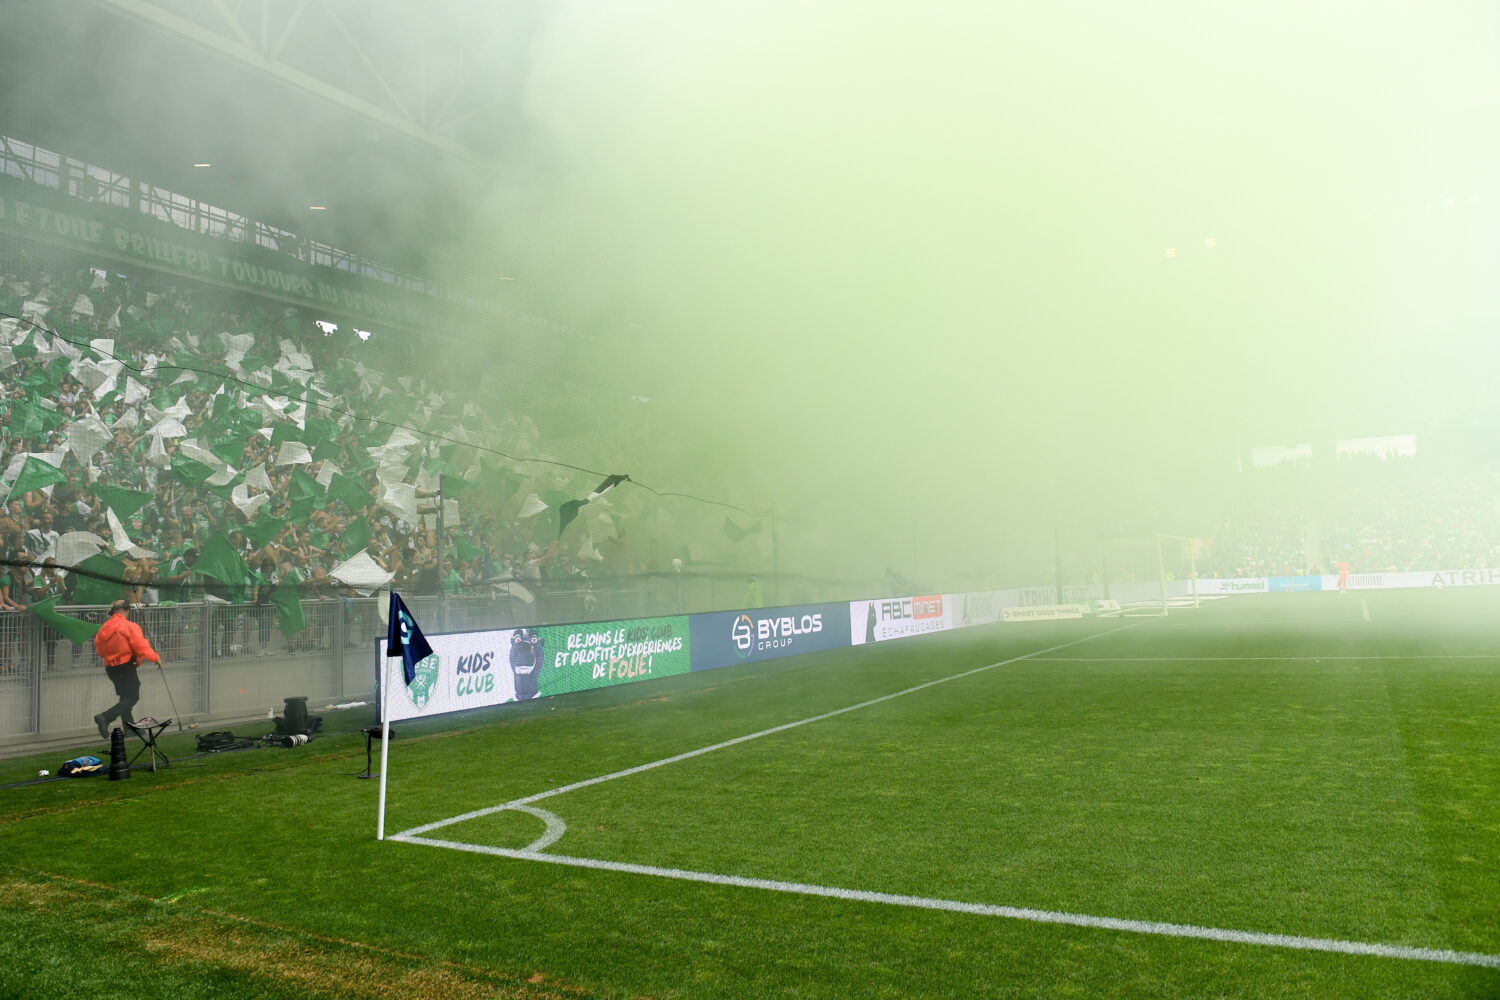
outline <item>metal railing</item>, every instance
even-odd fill
[[[203,724],[218,720],[260,718],[281,713],[286,696],[306,696],[311,707],[369,699],[375,690],[375,639],[384,633],[380,602],[374,597],[308,599],[301,603],[306,628],[283,635],[273,605],[199,602],[135,608],[131,613],[163,660],[160,673],[152,663],[140,666],[141,696],[135,715]],[[746,576],[659,574],[597,581],[575,578],[531,584],[529,601],[508,593],[472,596],[410,596],[406,603],[427,632],[458,631],[732,610],[745,606]],[[0,612],[0,746],[9,749],[93,734],[93,716],[116,701],[113,687],[92,647],[71,643],[30,614]],[[769,585],[763,603],[803,603],[839,599],[832,582],[788,579]],[[100,624],[108,616],[107,607],[57,607],[63,613]]]

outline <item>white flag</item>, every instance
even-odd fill
[[[520,509],[517,516],[521,518],[528,518],[536,515],[548,509],[548,505],[539,498],[534,492],[527,496]]]

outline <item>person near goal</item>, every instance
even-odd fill
[[[108,723],[117,717],[128,726],[134,725],[133,708],[139,699],[140,685],[137,668],[142,659],[154,662],[160,667],[160,658],[147,639],[139,625],[129,620],[129,605],[124,599],[113,602],[110,618],[100,627],[94,638],[95,651],[101,658],[118,697],[117,703],[93,717],[101,737],[107,739],[109,735]]]

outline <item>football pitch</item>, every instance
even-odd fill
[[[1467,997],[1500,995],[1500,593],[1469,590],[1244,596],[1160,617],[1001,625],[681,676],[400,726],[391,747],[386,841],[375,840],[375,783],[349,777],[364,765],[364,737],[351,731],[296,749],[219,754],[115,783],[90,778],[0,791],[0,996],[537,997]],[[0,780],[16,780],[56,764],[58,756],[0,761]]]

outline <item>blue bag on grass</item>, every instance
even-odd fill
[[[87,776],[104,772],[105,766],[100,759],[91,755],[84,755],[69,760],[59,767],[57,775],[68,777],[76,776],[78,777]]]

